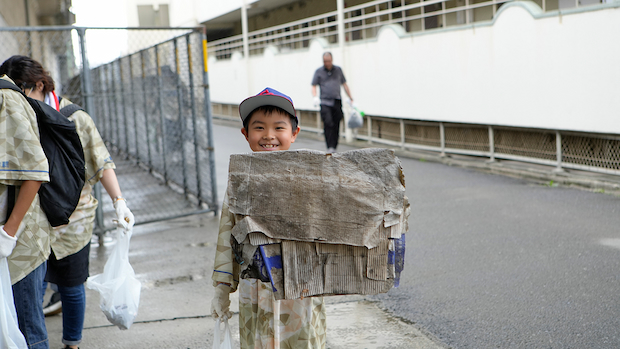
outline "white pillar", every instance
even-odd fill
[[[247,0],[242,0],[241,15],[242,28],[243,44],[243,55],[245,63],[247,74],[247,79],[246,77],[247,85],[247,95],[251,95],[251,83],[252,79],[251,74],[251,70],[249,60],[249,48],[248,31],[247,8]]]
[[[243,37],[243,50],[244,58],[247,59],[249,55],[248,31],[247,10],[247,0],[243,0],[241,10],[242,33]]]
[[[339,54],[341,61],[338,65],[340,65],[345,73],[345,77],[348,76],[347,62],[345,58],[345,50],[344,11],[344,0],[337,0],[337,26],[338,32]],[[345,138],[347,142],[353,141],[353,134],[352,130],[348,126],[348,122],[350,109],[349,106],[344,103],[343,107],[344,116]],[[343,97],[347,95],[344,93]]]

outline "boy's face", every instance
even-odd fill
[[[290,116],[279,111],[275,111],[267,115],[262,111],[256,111],[250,117],[247,132],[244,128],[240,129],[248,142],[251,149],[256,152],[261,151],[266,151],[289,150],[291,145],[295,140],[300,130],[298,126],[294,131],[292,128]]]

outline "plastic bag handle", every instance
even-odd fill
[[[214,332],[213,349],[232,349],[232,338],[229,324],[227,319],[223,321],[225,326],[224,331],[224,337],[222,342],[220,344],[220,324],[222,321],[219,317],[216,321]]]

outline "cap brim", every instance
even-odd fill
[[[254,109],[263,106],[269,106],[269,105],[278,107],[284,110],[292,115],[296,118],[296,113],[294,107],[291,102],[287,99],[283,97],[275,95],[260,95],[247,98],[239,105],[239,110],[242,121],[244,121]]]

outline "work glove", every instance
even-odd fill
[[[211,304],[211,311],[213,319],[217,319],[219,318],[223,321],[230,319],[232,317],[232,313],[230,310],[230,301],[229,297],[231,289],[232,288],[224,284],[218,284],[215,288],[215,294]]]
[[[315,107],[319,107],[320,105],[320,98],[318,96],[314,96],[313,101],[313,103]]]
[[[0,227],[0,259],[5,258],[6,258],[11,255],[12,252],[16,245],[17,239],[16,237],[13,237],[9,235],[8,234],[4,229],[4,225],[3,225],[1,226]]]
[[[134,216],[127,206],[125,199],[118,199],[114,202],[114,206],[116,213],[119,226],[127,230],[131,229],[134,226],[135,222]]]

